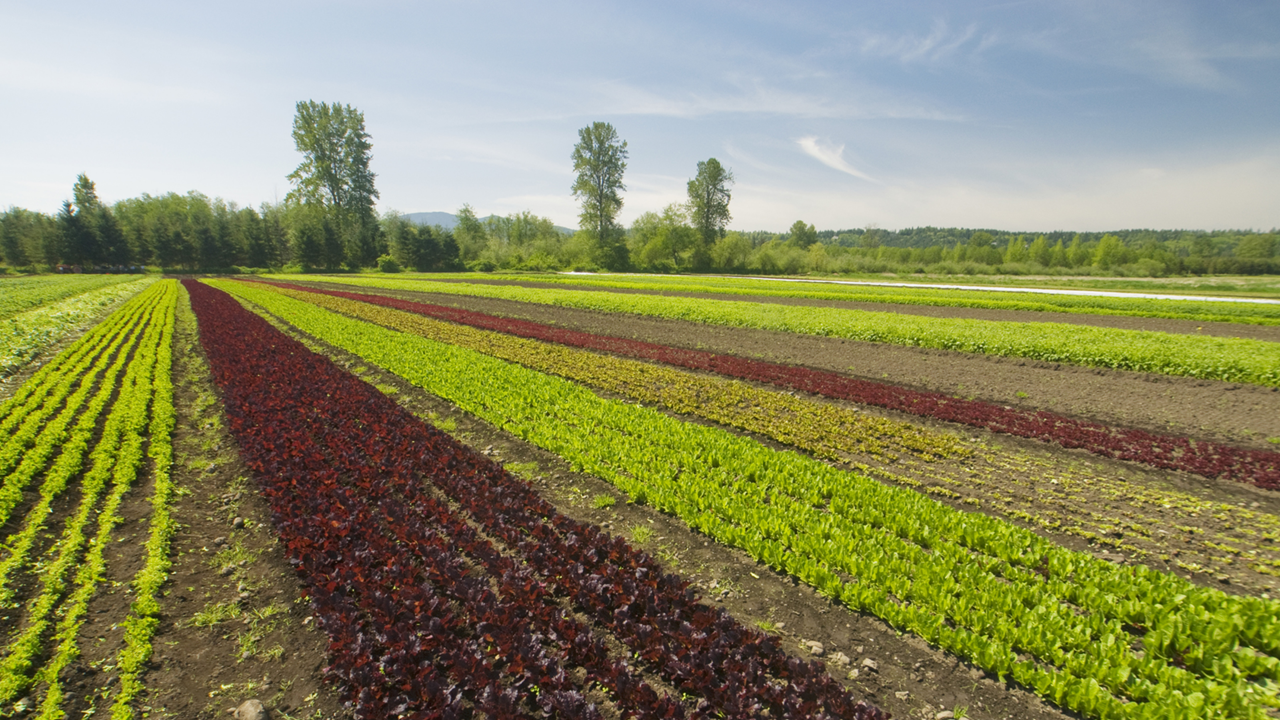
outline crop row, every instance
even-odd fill
[[[129,282],[117,283],[92,290],[13,315],[0,321],[0,378],[12,375],[43,349],[61,340],[80,326],[119,302],[135,295],[154,282],[155,278],[148,277]]]
[[[697,602],[686,582],[662,572],[652,559],[592,527],[567,519],[503,469],[418,420],[376,390],[337,369],[212,288],[188,285],[213,374],[223,393],[231,428],[272,507],[274,521],[332,640],[333,667],[361,718],[387,712],[440,718],[467,706],[494,717],[519,717],[539,709],[565,716],[595,716],[567,674],[575,667],[585,668],[588,681],[603,685],[623,716],[684,717],[685,705],[654,693],[620,658],[612,658],[594,628],[565,614],[554,599],[561,596],[624,644],[637,659],[697,701],[694,717],[767,713],[780,717],[883,717],[879,711],[855,701],[818,666],[788,657],[771,638],[739,625],[722,611]],[[423,477],[467,514],[458,515],[421,485]],[[307,376],[306,384],[282,381]],[[473,521],[484,535],[467,529]]]
[[[642,401],[661,404],[676,412],[698,415],[717,422],[769,435],[778,441],[802,446],[827,458],[842,459],[853,453],[877,456],[894,463],[904,455],[927,459],[970,455],[969,450],[952,436],[926,431],[909,424],[869,415],[841,406],[808,402],[800,398],[760,389],[744,382],[712,376],[703,376],[660,365],[606,355],[436,320],[416,314],[324,294],[282,288],[283,293],[341,313],[480,352],[588,384]]]
[[[572,287],[790,298],[950,307],[960,307],[1118,316],[1151,317],[1264,325],[1280,324],[1280,305],[1247,302],[1161,299],[1040,293],[862,285],[845,285],[814,280],[797,282],[737,277],[615,275],[598,277],[555,274],[543,275],[460,274],[456,278],[468,280],[503,280],[519,283],[537,282]]]
[[[280,288],[287,295],[351,316],[474,350],[630,398],[753,432],[807,451],[820,458],[847,464],[870,476],[953,499],[1056,532],[1063,532],[1151,557],[1161,555],[1191,573],[1213,564],[1215,576],[1226,572],[1233,583],[1271,588],[1266,578],[1249,576],[1247,570],[1271,576],[1277,555],[1266,537],[1280,540],[1280,527],[1271,516],[1220,503],[1210,505],[1182,493],[1162,489],[1158,498],[1148,497],[1141,483],[1086,470],[1077,463],[1034,460],[1012,450],[1000,450],[872,417],[847,407],[722,378],[475,329],[332,294]],[[1199,513],[1223,517],[1223,524],[1198,525],[1193,545],[1186,544],[1179,529]],[[1114,508],[1077,498],[1082,487],[1124,505]],[[1249,563],[1238,563],[1231,555],[1243,553]],[[1146,496],[1146,501],[1125,502],[1124,498]],[[394,300],[415,309],[436,309]],[[479,316],[503,325],[505,319]],[[438,308],[453,315],[466,311]],[[566,331],[537,326],[556,334]]]
[[[626,313],[709,324],[744,327],[991,355],[1028,358],[1042,361],[1265,385],[1280,388],[1280,344],[1248,339],[1185,335],[1052,323],[1004,322],[967,319],[949,319],[833,308],[796,307],[768,303],[507,286],[335,276],[326,281],[361,286],[485,297],[592,310]]]
[[[113,334],[110,343],[93,331],[51,364],[51,372],[31,378],[5,420],[18,415],[28,422],[60,397],[67,398],[57,419],[32,439],[14,471],[5,477],[6,514],[13,510],[27,482],[36,474],[43,477],[36,501],[27,510],[17,531],[5,540],[10,552],[3,563],[2,590],[5,602],[12,608],[15,574],[30,566],[34,588],[0,660],[0,703],[8,704],[38,683],[43,689],[39,718],[64,717],[61,674],[79,655],[77,639],[106,568],[104,554],[119,516],[118,509],[143,470],[158,386],[167,383],[166,348],[171,339],[177,284],[171,281],[153,285],[101,325]],[[61,529],[38,562],[30,555],[39,539],[49,535],[52,505],[72,487],[77,495]],[[79,385],[75,393],[58,392],[57,385]]]
[[[470,351],[352,320],[247,283],[219,283],[308,333],[389,370],[619,486],[634,499],[682,517],[691,527],[797,577],[857,610],[870,612],[1005,677],[1010,676],[1055,702],[1086,715],[1104,717],[1235,716],[1264,718],[1263,706],[1274,703],[1275,681],[1280,679],[1280,622],[1273,601],[1231,597],[1143,567],[1118,567],[1063,548],[992,517],[958,512],[912,492],[885,486],[795,454],[775,451],[720,429],[684,423],[650,409],[601,398],[572,383]]]
[[[35,276],[27,278],[0,280],[0,320],[23,311],[48,303],[103,287],[137,279],[137,276],[117,275],[56,275],[52,276]]]
[[[906,388],[812,369],[569,330],[525,320],[498,317],[472,311],[371,294],[346,292],[283,284],[289,288],[365,302],[453,322],[515,335],[766,383],[838,399],[1058,444],[1068,448],[1081,448],[1102,456],[1143,463],[1154,467],[1192,472],[1208,477],[1232,479],[1271,489],[1280,488],[1280,452],[1247,449],[1127,428],[1113,427],[1043,411],[1029,411]]]

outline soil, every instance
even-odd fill
[[[420,301],[554,324],[576,330],[792,364],[1027,409],[1042,409],[1077,418],[1265,450],[1278,449],[1268,438],[1280,438],[1280,391],[1259,386],[1044,362],[753,329],[720,326],[475,297],[362,288],[360,292],[374,292]],[[353,287],[300,282],[347,291]]]

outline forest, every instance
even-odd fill
[[[353,271],[375,267],[384,271],[513,270],[602,270],[594,238],[585,232],[566,234],[549,219],[527,212],[479,218],[468,205],[458,210],[456,227],[417,225],[396,212],[383,213],[369,242],[359,243],[331,215],[315,205],[288,201],[249,208],[196,192],[137,196],[108,205],[99,199],[93,182],[82,174],[72,189],[72,197],[55,216],[14,206],[0,214],[0,255],[9,269],[37,270],[151,267],[177,271],[247,271],[251,269]],[[1128,230],[1099,233],[1060,232],[1035,234],[985,229],[937,228],[819,230],[799,220],[786,233],[728,231],[708,244],[694,228],[684,207],[676,203],[659,212],[644,213],[621,233],[629,263],[625,269],[647,272],[708,272],[770,274],[920,273],[934,275],[1043,274],[1153,277],[1212,274],[1280,274],[1277,232]]]

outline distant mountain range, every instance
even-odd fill
[[[403,217],[418,225],[437,225],[445,229],[453,229],[458,223],[457,216],[451,213],[443,212],[418,212],[404,214]],[[577,231],[571,228],[555,225],[556,229],[565,234],[572,234]],[[493,215],[478,219],[483,222]]]

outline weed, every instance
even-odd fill
[[[616,500],[613,496],[605,494],[595,495],[593,499],[593,506],[598,509],[608,508],[613,506],[616,504]]]
[[[191,622],[196,627],[211,627],[219,623],[239,618],[242,614],[239,606],[233,602],[225,602],[208,605],[195,615]]]
[[[652,538],[653,534],[652,528],[640,525],[632,526],[630,533],[632,541],[637,544],[645,544]]]
[[[538,463],[534,462],[525,462],[521,463],[508,463],[503,466],[506,471],[532,481],[539,469]]]
[[[1016,391],[1014,396],[1020,399],[1024,399],[1028,397],[1028,393],[1021,391]]]

